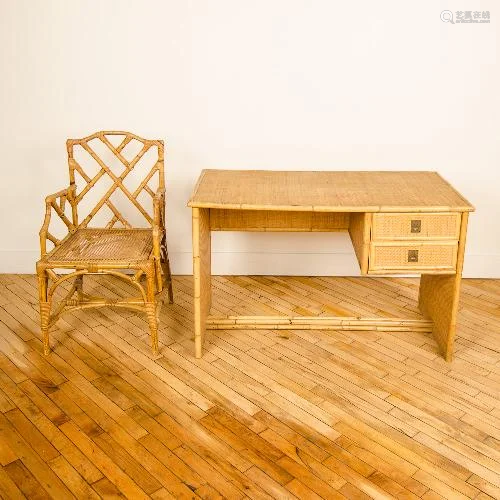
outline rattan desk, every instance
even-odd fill
[[[266,329],[340,329],[409,331],[432,331],[445,359],[451,362],[456,326],[456,321],[467,228],[468,213],[475,208],[435,172],[343,172],[339,171],[317,172],[303,171],[203,170],[188,205],[192,210],[193,234],[194,311],[195,355],[201,358],[205,329],[259,328]],[[363,318],[330,316],[304,317],[263,316],[253,317],[240,316],[210,317],[211,297],[211,231],[348,231],[363,275],[421,274],[419,305],[425,319]]]

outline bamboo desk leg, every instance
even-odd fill
[[[195,342],[195,354],[196,358],[201,358],[206,327],[206,319],[209,313],[211,305],[211,242],[210,219],[210,209],[200,208],[192,208],[193,256],[194,300],[194,320]]]
[[[445,275],[437,275],[421,274],[419,297],[419,306],[423,314],[433,320],[433,335],[446,361],[448,362],[452,361],[457,318],[460,289],[464,256],[466,235],[468,218],[468,212],[463,212],[461,222],[457,259],[456,274],[451,276]]]

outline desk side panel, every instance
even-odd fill
[[[370,244],[370,234],[372,219],[372,213],[352,213],[350,216],[350,221],[348,229],[354,249],[360,268],[362,274],[367,274],[368,270],[368,264]]]
[[[461,219],[460,236],[457,255],[456,273],[449,276],[422,274],[421,278],[419,296],[419,307],[422,313],[433,321],[433,335],[441,351],[448,362],[452,360],[457,318],[465,246],[468,218],[468,213],[464,212]]]

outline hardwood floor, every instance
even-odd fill
[[[331,331],[210,331],[203,359],[195,360],[192,336],[192,277],[174,278],[175,305],[164,305],[161,317],[159,358],[151,356],[146,318],[129,311],[108,309],[80,311],[63,316],[51,333],[52,354],[44,358],[39,331],[36,277],[0,274],[0,495],[4,498],[105,498],[123,496],[130,498],[307,498],[500,498],[500,280],[464,280],[455,360],[449,365],[439,356],[430,333]],[[418,281],[411,279],[261,277],[213,277],[213,314],[327,314],[368,315],[420,317],[416,305]],[[85,287],[113,296],[125,292],[123,283],[110,278],[86,281]]]

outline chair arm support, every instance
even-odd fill
[[[49,232],[49,228],[52,215],[52,211],[53,209],[68,228],[68,234],[75,229],[74,223],[67,218],[64,212],[65,204],[67,200],[72,200],[74,193],[74,185],[47,196],[45,199],[45,203],[46,207],[44,220],[39,233],[40,239],[41,256],[43,257],[47,252],[47,240],[50,240],[56,247],[61,242]]]

